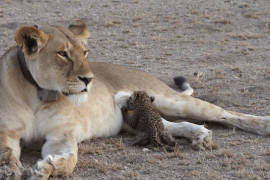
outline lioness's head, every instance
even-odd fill
[[[89,36],[87,25],[82,21],[77,21],[76,24],[72,24],[68,28],[57,26],[53,26],[38,28],[35,26],[25,26],[21,27],[17,30],[15,39],[17,44],[22,50],[24,53],[27,66],[34,79],[41,88],[57,91],[73,100],[77,101],[86,100],[92,83],[93,75],[88,63],[88,50],[86,46],[86,41]]]

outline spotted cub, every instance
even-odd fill
[[[136,138],[132,145],[144,146],[149,144],[160,147],[164,147],[168,150],[173,150],[169,146],[176,144],[173,138],[164,128],[162,121],[161,116],[157,110],[153,107],[152,102],[154,101],[154,97],[148,96],[145,92],[141,91],[135,91],[131,97],[127,101],[127,105],[122,108],[122,111],[125,123],[127,125],[136,132]]]

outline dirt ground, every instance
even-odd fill
[[[144,70],[153,74],[172,85],[172,77],[179,75],[186,76],[195,90],[194,96],[206,100],[229,110],[260,115],[270,115],[269,97],[270,87],[270,4],[268,0],[167,0],[111,0],[107,1],[103,0],[0,0],[0,54],[4,53],[9,47],[15,44],[14,33],[19,26],[26,23],[39,25],[50,24],[68,25],[71,20],[82,18],[88,23],[91,33],[91,37],[89,41],[90,61],[101,61],[110,62]],[[178,139],[180,146],[176,148],[176,152],[170,153],[162,151],[145,151],[141,148],[129,145],[129,141],[132,137],[124,133],[116,137],[95,139],[83,142],[80,146],[79,161],[71,179],[108,179],[112,180],[135,179],[231,179],[270,179],[270,144],[269,137],[263,137],[220,125],[207,123],[207,127],[212,130],[214,140],[219,146],[218,150],[196,151],[191,148],[190,143],[184,139]],[[40,156],[40,152],[36,150],[24,149],[22,156],[23,164],[27,167],[32,165]]]

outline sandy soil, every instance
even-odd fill
[[[14,44],[14,32],[21,24],[56,24],[67,25],[71,20],[82,18],[88,23],[93,38],[89,40],[89,47],[91,54],[90,61],[103,61],[115,63],[144,70],[153,74],[172,85],[172,77],[176,75],[184,75],[189,79],[195,90],[194,96],[206,100],[230,110],[260,115],[269,115],[270,69],[270,4],[268,0],[173,0],[167,1],[163,0],[109,0],[46,0],[42,1],[28,0],[0,0],[0,55]],[[205,152],[194,151],[186,139],[178,139],[180,145],[174,153],[158,152],[144,152],[142,148],[130,146],[128,142],[132,137],[126,134],[122,134],[116,137],[95,139],[85,142],[80,145],[79,161],[71,179],[185,179],[270,179],[270,161],[269,138],[246,133],[240,130],[215,124],[206,124],[213,132],[215,142],[220,145],[219,149]],[[39,157],[40,151],[25,149],[22,155],[22,161],[26,167],[32,165]]]

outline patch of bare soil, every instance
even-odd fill
[[[260,115],[269,115],[270,109],[269,103],[270,81],[270,2],[265,0],[193,0],[128,0],[124,1],[116,0],[46,0],[42,1],[30,0],[0,0],[0,55],[14,44],[14,32],[21,24],[56,24],[67,25],[71,20],[82,18],[88,23],[93,37],[89,41],[90,61],[103,61],[116,63],[150,72],[168,83],[172,85],[172,77],[176,75],[184,75],[189,79],[195,90],[195,96],[223,107],[229,110]],[[215,124],[207,124],[208,128],[213,130],[214,140],[219,145],[219,149],[202,152],[192,150],[189,142],[184,139],[178,139],[180,145],[174,153],[147,151],[129,145],[130,136],[126,134],[121,134],[116,137],[95,139],[83,142],[80,146],[79,161],[76,169],[70,179],[109,179],[113,180],[134,179],[270,179],[270,143],[269,138],[250,134],[236,129]],[[22,155],[22,161],[26,167],[32,165],[39,157],[40,151],[26,149]]]

